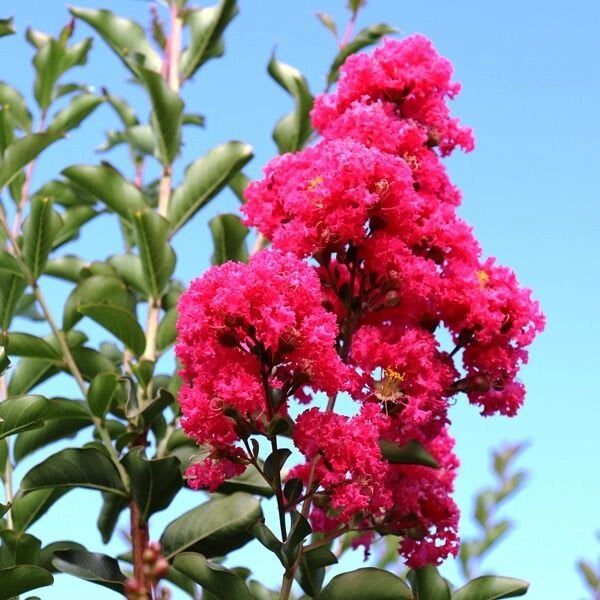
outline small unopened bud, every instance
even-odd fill
[[[143,590],[143,586],[134,578],[130,578],[125,581],[124,586],[125,595],[128,600],[138,600],[140,595]]]
[[[469,385],[471,390],[480,393],[484,393],[490,390],[490,380],[487,376],[482,374],[478,374],[469,379]]]
[[[154,566],[153,573],[154,579],[158,580],[167,576],[170,566],[168,562],[164,557],[159,557]]]

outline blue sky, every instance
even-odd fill
[[[476,490],[489,482],[489,449],[503,442],[529,440],[530,446],[519,463],[531,473],[527,488],[508,506],[507,515],[516,523],[513,531],[482,566],[482,570],[529,579],[531,600],[585,597],[574,563],[580,555],[595,559],[600,552],[594,532],[600,528],[600,484],[598,473],[600,407],[598,390],[600,322],[597,317],[600,292],[599,263],[600,210],[599,197],[600,81],[598,75],[600,4],[592,0],[485,3],[464,0],[419,2],[369,0],[358,26],[384,21],[397,26],[403,35],[419,31],[432,39],[438,50],[452,61],[463,89],[452,111],[475,130],[477,145],[474,153],[453,157],[448,163],[451,176],[465,194],[461,213],[474,227],[485,253],[514,268],[523,284],[533,289],[548,318],[547,330],[532,346],[530,362],[521,374],[529,390],[525,406],[517,418],[480,418],[475,409],[461,402],[452,410],[453,430],[462,464],[455,497],[463,510],[463,534],[470,531],[471,498]],[[239,0],[241,12],[228,31],[226,58],[209,63],[183,92],[189,110],[207,116],[207,129],[187,132],[179,169],[214,145],[229,139],[241,139],[253,145],[256,157],[245,171],[254,178],[276,151],[270,136],[274,122],[291,107],[291,100],[267,77],[265,67],[275,45],[278,57],[304,71],[315,94],[324,88],[324,75],[335,52],[334,41],[313,16],[316,10],[326,11],[345,24],[344,0]],[[20,34],[0,41],[0,77],[30,95],[32,49],[22,40],[26,25],[55,33],[68,19],[63,0],[3,1],[0,16],[14,15]],[[89,549],[103,551],[94,525],[100,500],[91,492],[74,492],[54,506],[45,525],[33,530],[46,539],[86,536]],[[101,143],[103,131],[118,124],[108,108],[102,106],[88,121],[84,130],[75,132],[40,161],[35,178],[38,185],[72,162],[97,163],[101,158],[90,150]],[[184,229],[176,243],[179,276],[186,281],[200,274],[209,262],[210,242],[206,221],[217,213],[236,209],[233,196],[225,194],[210,205],[202,217]],[[88,66],[73,72],[71,77],[134,99],[143,116],[148,111],[117,59],[97,40]],[[71,250],[99,259],[114,251],[114,220],[102,218]],[[41,591],[42,599],[72,597],[105,598],[111,592],[61,576],[53,588]],[[147,23],[147,2],[136,0],[79,0],[78,5],[107,8]],[[276,583],[275,566],[266,559],[256,563],[254,546],[238,557],[259,572],[260,578]],[[157,517],[152,536],[159,537],[163,525],[179,514],[174,508]],[[125,154],[117,152],[109,158],[123,171],[130,170]],[[57,303],[65,290],[49,280],[45,285]],[[75,38],[91,33],[80,23]],[[187,492],[180,505],[199,499]],[[124,548],[118,537],[110,549]],[[445,571],[457,581],[452,564]],[[358,554],[347,568],[358,565]]]

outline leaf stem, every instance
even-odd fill
[[[10,506],[6,514],[7,528],[12,530],[14,525],[13,522],[11,505],[14,497],[13,490],[13,466],[11,460],[11,455],[10,440],[6,439],[7,449],[7,456],[2,477],[5,495],[5,501]],[[8,395],[5,373],[0,376],[0,391],[1,397],[0,402],[6,400]]]

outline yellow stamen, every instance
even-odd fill
[[[479,280],[481,287],[483,288],[487,287],[490,278],[487,272],[483,270],[478,270],[477,272],[476,270],[476,275]]]
[[[317,186],[323,183],[323,177],[320,175],[318,175],[312,179],[309,183],[308,185],[308,189],[309,191],[313,191]]]

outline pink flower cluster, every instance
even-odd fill
[[[247,224],[255,226],[272,242],[273,249],[256,254],[247,265],[229,263],[213,269],[193,283],[180,302],[178,354],[185,383],[180,396],[185,430],[208,450],[208,457],[188,469],[191,486],[214,489],[254,459],[248,440],[253,434],[272,436],[273,423],[284,418],[306,463],[295,466],[289,476],[301,478],[308,496],[313,494],[311,519],[315,531],[362,531],[361,543],[369,544],[376,531],[401,535],[400,551],[411,567],[437,563],[457,550],[458,511],[450,496],[458,463],[448,431],[448,399],[462,392],[486,414],[514,415],[523,401],[524,389],[515,377],[528,356],[526,348],[545,323],[538,307],[510,270],[484,258],[469,226],[455,214],[461,195],[449,179],[441,160],[458,146],[468,151],[474,146],[471,132],[450,115],[446,101],[458,92],[449,61],[439,56],[426,38],[415,36],[400,40],[388,40],[372,54],[352,55],[343,67],[336,92],[317,97],[311,120],[323,139],[311,147],[275,158],[264,170],[264,178],[248,186],[244,211]],[[287,413],[290,400],[310,401],[318,390],[328,394],[327,409],[308,408],[294,422]],[[412,446],[419,446],[436,460],[438,468],[396,460],[395,452]],[[335,412],[335,398],[339,391],[349,392],[357,403],[357,414],[351,418]],[[439,334],[445,327],[454,345],[444,350]]]

